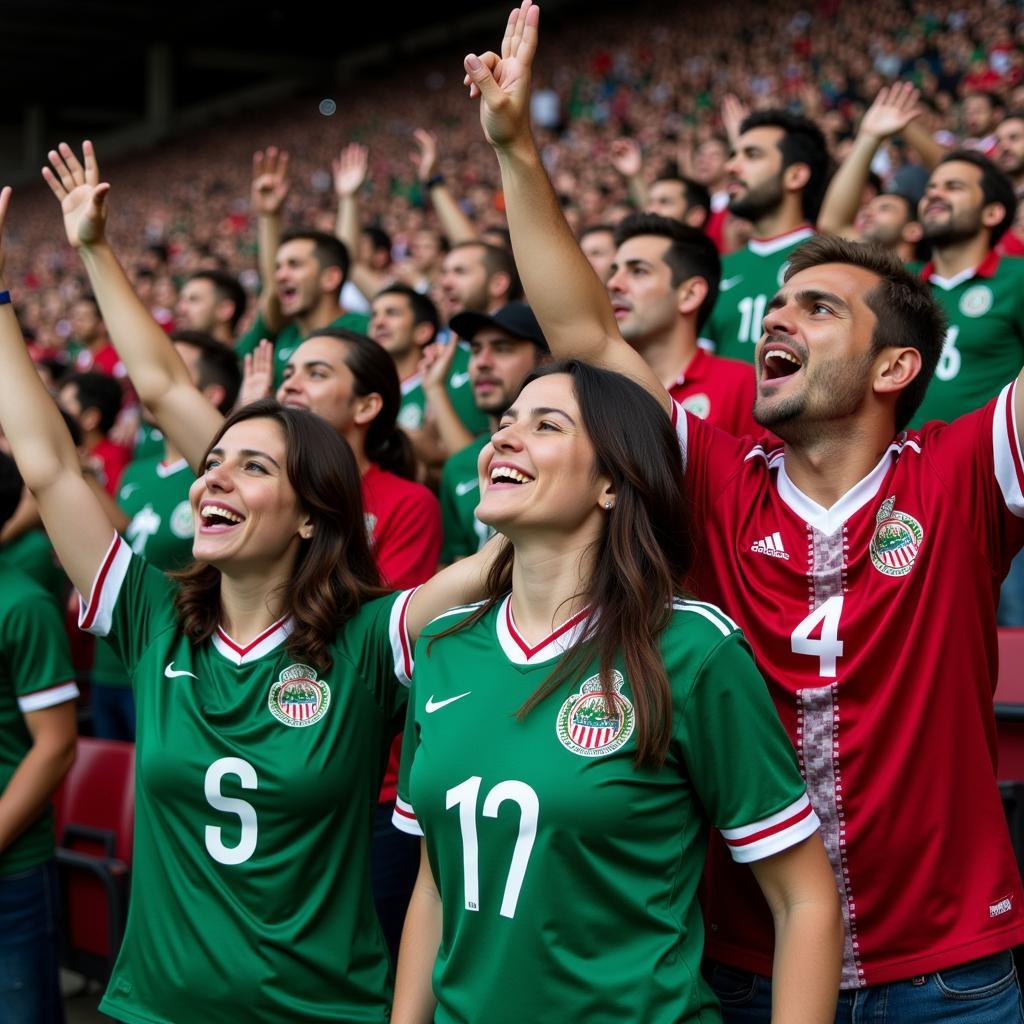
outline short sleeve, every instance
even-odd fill
[[[792,745],[787,737],[745,641],[738,632],[729,632],[711,649],[698,670],[682,714],[677,735],[689,776],[712,826],[719,830],[735,862],[751,862],[777,854],[809,837],[820,825],[809,800]]]
[[[392,816],[392,821],[395,827],[409,835],[422,836],[423,832],[416,817],[410,798],[410,780],[412,767],[419,744],[419,729],[415,719],[415,682],[413,682],[406,713],[405,726],[402,741],[396,800]]]
[[[407,618],[408,606],[416,589],[410,589],[368,602],[344,627],[344,646],[349,657],[355,664],[360,677],[371,690],[377,703],[387,717],[391,717],[404,706],[413,671],[413,650],[408,631]]]
[[[87,601],[80,596],[79,625],[83,630],[108,639],[112,649],[131,674],[139,659],[154,637],[164,630],[175,627],[177,621],[173,601],[175,587],[167,576],[133,553],[129,545],[116,534],[94,581]]]
[[[23,714],[44,709],[76,698],[78,694],[64,625],[54,601],[45,593],[39,590],[23,597],[8,610],[3,622],[2,652],[14,689],[19,709]]]
[[[936,477],[942,481],[968,529],[974,531],[976,540],[989,562],[1001,577],[1024,542],[1024,458],[1021,452],[1014,401],[1017,385],[1016,380],[1005,387],[999,395],[980,409],[958,418],[948,425],[931,423],[920,432],[920,445]]]

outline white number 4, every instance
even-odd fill
[[[489,791],[483,805],[482,813],[484,817],[497,818],[500,805],[507,800],[518,804],[520,811],[519,830],[507,876],[500,914],[508,918],[514,918],[516,908],[536,834],[540,803],[534,790],[522,781],[508,780],[498,784]],[[463,849],[465,903],[466,910],[479,910],[479,879],[476,813],[482,777],[474,776],[446,792],[446,810],[458,806]]]
[[[838,639],[839,624],[844,599],[840,594],[829,598],[803,619],[791,633],[791,648],[793,653],[819,658],[819,676],[831,678],[837,674],[837,659],[843,655],[843,642]],[[820,626],[819,638],[815,638],[810,635]]]

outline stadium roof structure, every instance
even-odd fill
[[[508,0],[448,0],[442,6],[396,0],[379,5],[342,3],[326,9],[301,0],[152,0],[3,0],[0,45],[0,180],[13,181],[36,175],[41,155],[60,138],[102,137],[106,153],[147,145],[228,113],[349,80],[362,69],[471,39],[495,39],[509,8]],[[547,12],[571,6],[580,0],[544,0]]]

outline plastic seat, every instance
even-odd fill
[[[123,937],[131,863],[134,815],[134,743],[80,737],[76,759],[55,802],[57,823],[57,859],[62,882],[64,920],[62,961],[66,967],[89,978],[107,981]]]

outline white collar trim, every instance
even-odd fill
[[[227,634],[221,626],[217,627],[212,639],[215,650],[237,666],[252,663],[282,645],[294,629],[294,620],[289,617],[280,619],[247,645],[241,645]]]
[[[748,248],[757,255],[762,256],[772,255],[788,247],[813,236],[815,230],[809,226],[804,226],[786,234],[774,238],[762,240],[753,238],[748,241]]]
[[[511,594],[498,607],[496,627],[498,641],[507,658],[513,663],[519,665],[534,665],[548,661],[561,655],[575,645],[586,627],[589,609],[584,609],[563,623],[538,644],[531,647],[522,637],[515,625],[511,610]]]

